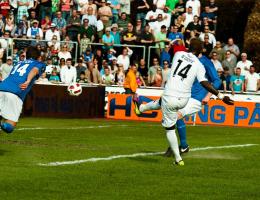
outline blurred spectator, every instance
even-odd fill
[[[89,6],[87,9],[87,13],[82,16],[82,24],[84,21],[84,19],[88,19],[89,21],[89,25],[92,26],[97,27],[97,18],[95,14],[94,15],[94,11],[93,8]]]
[[[184,41],[184,37],[182,33],[180,32],[178,32],[178,27],[175,25],[174,25],[170,27],[170,33],[168,35],[168,39],[172,42],[173,40],[180,39]]]
[[[125,80],[125,76],[124,69],[122,64],[119,64],[118,67],[118,69],[115,75],[115,83],[120,86],[123,86]]]
[[[142,25],[144,28],[145,22],[146,24],[145,17],[147,12],[149,11],[150,7],[149,2],[148,4],[147,0],[134,0],[134,4],[132,4],[136,7],[134,8],[136,12],[137,13],[136,18],[141,20],[142,21]]]
[[[197,37],[201,34],[202,28],[199,22],[199,17],[195,15],[193,18],[193,21],[189,23],[186,29],[185,33],[186,37],[190,38],[191,36],[191,34]]]
[[[207,25],[209,29],[209,33],[215,34],[215,31],[213,22],[210,22],[208,18],[206,17],[205,16],[202,20],[201,24],[202,28],[203,31]]]
[[[192,9],[193,16],[198,15],[196,16],[200,16],[201,8],[200,0],[188,0],[186,3],[186,13],[190,6]]]
[[[72,59],[70,58],[66,60],[66,65],[61,68],[60,72],[61,82],[69,84],[69,83],[76,82],[77,76],[77,72],[75,67],[73,66],[72,65]]]
[[[96,59],[98,63],[98,68],[96,69],[101,70],[102,66],[103,55],[101,49],[97,49],[95,54],[94,55],[94,59]]]
[[[165,42],[169,42],[171,41],[167,39],[167,32],[166,27],[164,24],[161,28],[161,31],[155,34],[155,40],[157,49],[155,50],[157,50],[157,54],[160,55],[161,50],[165,48]]]
[[[207,18],[209,22],[216,23],[216,17],[214,13],[210,11],[210,7],[211,6],[207,5],[203,8],[205,8],[205,11],[201,13],[201,16],[200,16],[202,20],[205,16]]]
[[[94,57],[94,55],[91,51],[91,48],[87,48],[84,54],[83,55],[84,60],[86,63],[92,61],[93,61]]]
[[[100,74],[98,70],[99,69],[94,68],[94,66],[93,62],[88,62],[87,69],[85,72],[85,76],[87,79],[89,83],[93,83],[97,84],[101,83],[101,79]]]
[[[118,21],[119,17],[118,15],[119,13],[120,8],[121,8],[119,0],[109,0],[111,1],[107,1],[107,3],[111,3],[109,5],[112,10],[112,15],[113,13],[112,19],[112,23],[116,23]]]
[[[62,57],[59,61],[59,69],[62,69],[66,64],[64,57],[63,59]]]
[[[47,57],[46,69],[45,70],[47,77],[50,77],[53,70],[53,69],[57,69],[55,65],[53,65],[52,58],[51,57]]]
[[[105,51],[109,50],[109,49],[113,48],[114,43],[114,39],[113,35],[110,34],[111,30],[108,26],[105,30],[105,34],[103,34],[102,39],[102,44],[103,42],[104,46],[102,46]]]
[[[151,46],[154,42],[154,37],[152,33],[150,32],[150,28],[149,24],[146,24],[144,30],[140,36],[140,41],[141,45],[143,45],[147,47],[147,46]]]
[[[111,59],[112,60],[111,65],[110,64],[111,69],[110,73],[114,75],[115,75],[115,74],[118,70],[117,58],[113,56]]]
[[[160,13],[156,16],[156,21],[153,21],[149,23],[150,26],[154,33],[155,34],[159,32],[160,32],[161,26],[165,25],[167,29],[169,27],[168,18],[168,16],[166,14]]]
[[[127,29],[123,34],[123,42],[124,44],[128,44],[132,45],[135,44],[137,38],[136,35],[135,31],[134,31],[132,23],[128,23],[127,28]]]
[[[43,37],[43,32],[41,28],[39,28],[39,22],[36,20],[35,19],[32,23],[32,25],[29,29],[28,27],[27,34],[27,36],[30,40],[30,38],[35,39],[37,34],[38,36],[39,34],[41,40]]]
[[[0,3],[1,11],[0,9],[0,14],[5,17],[7,17],[7,16],[10,11],[11,7],[9,1],[10,0],[2,0]]]
[[[215,36],[211,33],[209,31],[209,27],[207,26],[204,27],[204,32],[201,33],[199,37],[201,41],[202,40],[204,42],[205,35],[207,34],[209,38],[209,41],[207,41],[213,45],[213,49],[216,45],[216,40]]]
[[[1,15],[0,13],[0,37],[2,37],[5,24],[3,17],[2,13]],[[0,4],[1,4],[1,3],[0,2]]]
[[[119,11],[119,15],[124,12],[128,15],[130,15],[131,2],[128,0],[119,0],[121,7]]]
[[[40,0],[40,11],[41,19],[44,19],[46,15],[50,16],[51,18],[52,14],[52,0]]]
[[[111,24],[111,20],[113,15],[112,12],[111,8],[107,5],[106,0],[101,0],[101,6],[98,10],[98,14],[100,17],[100,18],[102,21],[105,28],[110,26]]]
[[[216,17],[217,17],[218,7],[216,3],[215,4],[215,0],[209,0],[209,3],[210,11],[212,14],[213,12]]]
[[[163,76],[162,86],[166,86],[165,85],[170,74],[169,62],[166,60],[163,61],[162,78]]]
[[[74,41],[77,41],[77,37],[79,32],[80,24],[80,19],[77,15],[77,13],[76,9],[73,9],[72,14],[72,15],[68,17],[67,29],[67,33],[70,39]]]
[[[66,60],[71,59],[72,58],[71,54],[68,50],[68,49],[67,45],[63,45],[61,49],[61,51],[59,51],[58,55],[59,59],[64,58]]]
[[[126,47],[124,49],[123,47],[122,54],[118,56],[117,61],[118,64],[122,64],[124,69],[124,71],[128,70],[130,63],[130,58],[133,53],[133,52],[130,48]]]
[[[54,68],[51,73],[50,78],[49,76],[49,81],[53,83],[57,83],[60,82],[60,76],[59,78],[58,73],[56,69]]]
[[[2,64],[1,67],[1,71],[0,69],[1,73],[1,81],[2,81],[8,77],[10,73],[13,68],[12,57],[8,56],[10,57],[7,57],[6,63]]]
[[[157,57],[153,58],[153,64],[150,68],[149,66],[148,73],[148,84],[151,85],[153,77],[154,77],[156,73],[158,68],[160,68],[159,62]]]
[[[224,46],[224,50],[227,51],[228,49],[231,53],[232,60],[233,59],[234,59],[236,63],[237,59],[238,55],[239,57],[240,52],[239,48],[235,43],[234,45],[234,41],[233,38],[229,38],[228,40],[228,44]]]
[[[84,64],[82,59],[78,59],[78,61],[76,65],[75,65],[77,72],[77,79],[81,78],[80,77],[80,75],[83,71],[85,77],[85,73],[86,69],[87,69],[85,64]]]
[[[22,35],[27,34],[27,27],[23,20],[20,20],[14,28],[11,33],[11,36],[17,38],[22,37]]]
[[[61,4],[65,4],[63,3],[66,1],[68,0],[63,0],[60,2],[60,0],[52,0],[52,14],[56,13],[59,9],[60,11],[60,7],[64,6]],[[53,15],[52,18],[54,17]]]
[[[221,63],[225,58],[225,53],[226,53],[224,49],[222,48],[221,43],[220,41],[216,41],[216,46],[213,48],[210,56],[212,56],[213,52],[216,52],[217,54],[217,58]]]
[[[174,17],[175,13],[176,15],[176,10],[175,10],[177,3],[178,5],[179,0],[166,0],[165,6],[165,10],[170,14],[171,14],[173,19],[171,19],[171,25],[174,23],[172,23],[175,18]]]
[[[245,79],[245,91],[248,92],[254,92],[258,91],[258,90],[260,86],[260,78],[259,73],[258,75],[255,71],[255,67],[252,65],[251,64],[249,71],[250,72],[246,74]]]
[[[158,69],[157,67],[157,70],[154,76],[152,77],[151,84],[152,87],[162,87],[163,85],[162,68],[161,70],[160,66]]]
[[[30,26],[32,26],[34,20],[37,20],[39,23],[39,19],[36,15],[36,11],[35,10],[31,10],[30,13],[30,15],[28,19]]]
[[[223,69],[225,67],[229,68],[230,72],[231,76],[232,75],[234,74],[234,70],[236,66],[236,60],[235,62],[234,58],[231,57],[231,51],[229,50],[227,51],[226,52],[226,58],[223,60],[222,65]],[[240,70],[240,74],[241,72],[241,68],[239,68]]]
[[[137,42],[140,42],[140,37],[142,33],[143,29],[142,25],[142,21],[139,19],[137,19],[135,25],[135,31],[137,38]]]
[[[52,41],[48,42],[48,46],[50,47],[51,54],[58,54],[58,53],[60,50],[60,41],[59,43],[57,35],[53,35],[51,40]]]
[[[138,72],[140,72],[140,74],[146,82],[148,78],[148,70],[146,64],[145,59],[140,59],[140,61],[138,67]]]
[[[219,90],[223,90],[225,92],[229,90],[230,90],[230,83],[231,77],[229,71],[229,69],[228,68],[224,68],[224,73],[223,70],[219,68],[217,71],[221,81],[221,85],[219,89]]]
[[[245,77],[241,75],[241,70],[238,66],[235,71],[235,75],[232,75],[230,81],[230,88],[232,91],[233,96],[236,93],[242,92],[244,91],[244,87]]]
[[[253,64],[252,63],[250,60],[247,60],[247,55],[244,51],[242,54],[241,52],[241,61],[238,62],[236,66],[237,68],[238,66],[241,70],[241,75],[245,76],[246,75],[247,75],[250,68]]]
[[[81,38],[83,38],[84,33],[88,39],[92,42],[94,41],[94,29],[90,26],[89,25],[89,21],[88,19],[84,19],[83,21],[83,25],[81,27],[80,25],[78,36],[78,41],[80,45]]]
[[[60,41],[60,33],[57,29],[56,31],[56,24],[52,23],[51,24],[50,29],[47,30],[45,34],[45,40],[50,41],[52,40],[54,35],[56,36],[57,41]]]
[[[41,84],[46,83],[50,82],[49,81],[47,77],[46,76],[46,72],[42,73],[42,74],[36,81],[36,82]]]
[[[122,12],[120,18],[117,23],[119,28],[120,32],[124,32],[127,31],[127,27],[129,22],[130,22],[127,18],[127,17],[126,13]]]
[[[112,24],[111,29],[111,30],[110,34],[113,36],[114,40],[114,44],[121,44],[121,38],[120,34],[118,30],[118,25],[116,24]]]
[[[138,87],[142,86],[146,86],[145,82],[139,71],[137,71],[136,74],[136,80]]]
[[[4,30],[5,33],[7,31],[12,32],[15,26],[15,22],[13,14],[10,13],[6,18]],[[19,19],[21,20],[16,20],[19,21],[24,19]],[[27,23],[26,26],[27,28]]]
[[[134,94],[136,91],[138,87],[136,79],[137,68],[135,64],[132,64],[127,74],[123,85],[125,90],[125,94]]]
[[[183,24],[185,28],[187,27],[190,22],[192,22],[195,15],[193,13],[193,8],[192,7],[188,7],[186,10],[186,11],[183,15],[184,19],[184,23]]]
[[[61,0],[61,9],[60,9],[62,13],[62,18],[66,20],[68,20],[69,17],[71,13],[71,8],[73,5],[73,1],[71,0]]]
[[[218,71],[220,69],[222,72],[223,70],[222,65],[221,64],[219,60],[218,61],[218,56],[216,52],[213,51],[212,53],[212,57],[211,60],[214,65],[216,70]]]
[[[104,75],[102,75],[101,81],[102,79],[102,84],[109,85],[113,85],[115,81],[114,76],[114,75],[110,73],[110,69],[108,67],[104,68]]]
[[[171,64],[171,56],[169,52],[170,48],[169,44],[168,46],[167,44],[164,49],[162,51],[160,55],[160,66],[162,67],[164,66],[164,62],[167,61],[169,65],[170,62]]]
[[[50,30],[51,25],[51,21],[50,16],[46,15],[44,19],[42,19],[41,23],[41,27],[44,34],[49,28]]]
[[[65,37],[66,31],[66,27],[67,23],[65,19],[62,16],[62,15],[61,11],[57,11],[56,13],[56,17],[54,18],[52,22],[57,25],[56,26],[56,27],[63,39],[64,35]]]
[[[88,81],[86,77],[85,76],[85,72],[84,71],[80,72],[80,73],[78,77],[76,82],[81,83],[88,83]]]
[[[80,45],[79,43],[81,51],[80,54],[81,52],[81,54],[86,51],[86,50],[89,46],[90,41],[89,37],[88,39],[85,32],[84,34],[83,32],[82,37],[80,40]]]
[[[78,0],[76,1],[77,5],[77,10],[80,12],[84,11],[82,10],[84,6],[84,5],[88,4],[88,0]]]
[[[63,42],[64,43],[62,44],[67,46],[67,50],[72,53],[72,51],[74,47],[73,41],[71,40],[69,35],[66,35]]]
[[[204,35],[203,50],[203,55],[204,55],[209,58],[209,55],[213,48],[213,47],[212,43],[209,42],[209,35],[207,34]]]
[[[22,20],[23,18],[23,16],[29,17],[28,8],[30,4],[30,0],[18,0],[17,3],[17,21]]]
[[[175,7],[174,12],[174,14],[172,18],[172,21],[171,25],[173,25],[174,19],[177,19],[178,17],[183,15],[186,11],[186,2],[185,4],[184,0],[179,0]]]
[[[97,14],[97,5],[93,3],[93,0],[88,0],[88,3],[84,4],[82,9],[81,11],[81,15],[84,15],[82,16],[87,15],[96,16]],[[90,23],[91,26],[92,24],[92,20],[89,19]]]

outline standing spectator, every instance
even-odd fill
[[[219,61],[217,56],[218,56],[216,52],[213,51],[212,53],[212,57],[211,60],[214,65],[215,68],[218,72],[219,68],[222,72],[223,70],[222,66],[220,62],[221,61]]]
[[[81,11],[81,13],[83,16],[90,13],[88,12],[91,10],[92,10],[92,13],[95,17],[97,14],[97,5],[93,3],[93,0],[89,0],[88,3],[86,3],[83,7]],[[90,23],[91,25],[91,21],[90,19]],[[90,7],[91,9],[89,9]]]
[[[104,69],[104,75],[102,75],[101,81],[102,79],[102,84],[104,84],[108,86],[111,85],[113,85],[115,81],[114,75],[110,73],[110,69],[107,67],[105,68]]]
[[[204,32],[201,33],[199,37],[201,41],[205,42],[204,41],[205,35],[208,35],[209,41],[207,41],[213,45],[213,49],[216,45],[216,40],[215,36],[211,33],[209,31],[209,27],[207,26],[204,27]]]
[[[84,21],[84,19],[88,19],[89,21],[89,25],[92,26],[97,27],[97,18],[93,11],[93,8],[92,7],[88,7],[87,9],[87,13],[82,16],[82,24]]]
[[[164,66],[164,62],[167,61],[169,65],[170,62],[171,64],[171,56],[169,52],[170,48],[169,44],[168,46],[167,44],[164,49],[164,51],[163,49],[160,55],[160,66],[162,67]]]
[[[44,34],[49,28],[50,30],[51,25],[51,21],[50,16],[46,15],[44,19],[42,19],[41,23],[41,27]]]
[[[68,49],[67,45],[63,45],[60,52],[58,53],[58,57],[59,59],[64,58],[66,61],[72,58],[71,54],[68,50]]]
[[[138,72],[140,72],[140,74],[146,82],[148,79],[148,70],[146,64],[145,59],[142,58],[139,63],[138,68]]]
[[[18,7],[17,16],[17,21],[22,20],[23,18],[23,16],[29,17],[28,8],[30,4],[30,0],[18,0],[17,3]]]
[[[117,61],[118,64],[122,64],[125,72],[126,71],[127,71],[130,65],[130,58],[133,53],[133,52],[130,48],[126,47],[124,48],[123,49],[122,54],[118,56]]]
[[[123,42],[124,44],[128,44],[132,45],[135,44],[137,38],[136,35],[135,31],[134,31],[132,23],[128,23],[127,28],[127,32],[126,30],[123,34]]]
[[[223,70],[219,69],[217,71],[219,76],[222,83],[219,89],[220,90],[224,90],[225,93],[226,91],[230,90],[230,83],[231,77],[229,71],[229,69],[228,68],[224,68],[224,73]]]
[[[188,7],[186,13],[183,14],[184,19],[184,23],[183,24],[185,28],[187,27],[189,23],[193,21],[194,16],[195,16],[192,11],[193,11],[193,8],[192,7]]]
[[[32,24],[33,26],[33,21],[35,20],[39,21],[39,19],[36,15],[36,11],[35,10],[31,10],[30,13],[30,15],[28,19],[31,27]]]
[[[157,50],[156,48],[157,54],[158,55],[160,55],[160,52],[163,51],[161,50],[165,48],[165,42],[169,42],[171,41],[167,39],[167,32],[166,27],[164,24],[161,28],[161,31],[156,34],[155,35],[155,39]]]
[[[153,66],[149,67],[148,72],[148,84],[151,85],[152,83],[153,77],[154,77],[156,73],[158,68],[160,68],[159,62],[157,57],[153,58]]]
[[[106,4],[106,0],[101,0],[101,6],[98,10],[98,14],[100,17],[100,18],[103,23],[104,27],[109,27],[111,24],[111,19],[113,15],[112,12],[111,8]]]
[[[164,60],[163,63],[162,75],[163,81],[162,82],[162,86],[166,86],[165,85],[170,74],[169,62],[166,60]]]
[[[195,15],[193,18],[193,21],[189,23],[186,29],[185,34],[188,39],[193,35],[197,37],[201,34],[201,32],[202,28],[199,22],[199,17]]]
[[[59,10],[56,14],[56,16],[53,20],[53,23],[57,25],[56,26],[57,30],[59,30],[60,34],[62,37],[63,38],[65,36],[66,32],[66,27],[67,23],[65,19],[62,17],[62,14]]]
[[[154,43],[154,37],[152,33],[150,32],[150,28],[149,24],[146,24],[144,30],[141,35],[140,38],[140,43],[145,46],[147,47],[150,46]]]
[[[127,27],[129,22],[130,22],[127,18],[127,14],[124,12],[122,12],[120,18],[117,23],[119,28],[120,32],[124,32],[127,31]]]
[[[201,13],[201,16],[200,16],[202,20],[204,17],[207,17],[208,21],[214,23],[216,23],[216,17],[214,13],[212,12],[210,12],[210,6],[208,5],[205,6],[205,11]]]
[[[123,86],[125,79],[125,75],[124,71],[123,66],[124,65],[120,64],[118,65],[118,69],[115,75],[115,83],[120,86]]]
[[[42,29],[37,26],[39,26],[39,22],[36,20],[35,19],[32,23],[32,27],[30,27],[27,31],[27,37],[30,38],[35,39],[37,34],[38,36],[39,34],[41,40],[43,37],[43,33]]]
[[[148,4],[147,0],[135,0],[133,5],[135,5],[135,9],[137,13],[137,17],[136,15],[137,19],[143,20],[142,21],[142,25],[144,28],[145,22],[146,24],[145,17],[147,12],[149,11],[150,7],[149,2]]]
[[[60,5],[60,0],[52,0],[52,14],[57,13],[55,12],[59,11]],[[53,15],[52,17],[54,17]]]
[[[227,51],[228,49],[231,53],[231,57],[235,60],[235,62],[237,61],[237,57],[240,55],[240,51],[238,46],[235,44],[234,45],[234,41],[233,38],[229,38],[228,40],[228,44],[224,46],[224,50]]]
[[[121,7],[119,0],[110,0],[111,3],[109,5],[112,10],[112,15],[113,13],[112,19],[112,23],[116,23],[117,22],[119,18],[118,13],[119,15],[119,11]],[[109,1],[106,2],[109,3]]]
[[[78,36],[78,41],[80,45],[81,38],[83,38],[84,33],[86,36],[90,41],[91,42],[93,42],[95,38],[94,37],[94,29],[90,26],[89,25],[89,21],[88,19],[84,19],[83,24],[84,25],[80,26]]]
[[[162,70],[161,68],[157,68],[156,74],[152,77],[151,84],[152,87],[161,87],[164,85],[162,85],[163,83]]]
[[[68,20],[68,16],[69,17],[71,13],[70,14],[71,10],[70,9],[73,5],[73,0],[60,0],[61,2],[61,6],[62,18],[66,20]]]
[[[119,0],[120,4],[121,7],[119,11],[119,15],[121,15],[121,13],[125,12],[129,17],[130,13],[131,3],[129,0]]]
[[[77,76],[77,72],[75,67],[73,66],[72,65],[72,59],[70,58],[66,60],[66,65],[63,67],[62,67],[60,72],[61,82],[68,84],[73,83],[71,82],[76,82]]]
[[[114,38],[114,44],[121,44],[121,38],[120,34],[118,30],[118,25],[116,24],[112,24],[111,28],[111,32],[110,33]]]
[[[85,72],[87,69],[84,64],[82,59],[78,59],[78,62],[76,66],[75,65],[77,72],[77,79],[81,78],[80,77],[80,75],[83,71],[85,77]]]
[[[235,93],[239,93],[244,91],[244,87],[245,77],[241,75],[241,70],[238,66],[235,71],[235,75],[232,75],[230,81],[230,88],[232,92],[233,96]]]
[[[7,57],[6,63],[2,64],[1,67],[1,81],[2,81],[8,77],[13,67],[12,58],[13,57],[8,56],[10,57]]]
[[[74,41],[77,41],[77,38],[80,26],[80,19],[77,15],[77,13],[76,9],[73,9],[72,14],[72,15],[68,17],[67,29],[67,33],[70,39]]]
[[[91,83],[97,84],[101,83],[101,77],[99,72],[98,69],[94,68],[94,66],[93,62],[88,62],[87,69],[85,72],[85,76],[90,84]]]
[[[7,17],[8,14],[11,8],[9,1],[10,0],[2,0],[0,3],[1,10],[0,11],[0,15],[1,13],[3,17]]]
[[[137,67],[135,64],[132,64],[126,76],[124,83],[125,94],[132,94],[136,93],[136,91],[138,87],[136,79]]]
[[[247,60],[247,55],[244,51],[242,54],[241,52],[241,61],[238,62],[236,66],[237,68],[238,66],[241,70],[241,75],[246,76],[248,73],[251,66],[253,65],[251,61],[249,60]]]
[[[222,63],[222,67],[225,68],[223,67],[228,67],[230,71],[231,76],[232,75],[234,74],[234,70],[236,66],[236,60],[235,62],[234,58],[231,57],[231,51],[227,50],[229,51],[226,51],[226,57],[225,59]],[[240,70],[240,74],[241,72],[241,68],[239,68]]]
[[[251,64],[249,71],[250,72],[246,74],[245,79],[245,91],[248,92],[256,92],[260,87],[260,78],[259,73],[258,75],[255,71],[255,67],[252,65]]]
[[[204,35],[203,50],[203,55],[204,55],[209,58],[209,55],[213,48],[213,46],[209,41],[209,35],[207,34]]]
[[[52,14],[52,0],[40,0],[40,10],[41,20],[45,18],[46,15],[50,16],[51,18]]]
[[[114,42],[114,38],[111,34],[111,32],[110,34],[111,30],[108,26],[105,30],[105,34],[103,34],[102,39],[102,43],[104,44],[103,49],[106,51],[112,48],[113,48]]]
[[[192,9],[193,15],[196,16],[194,15],[200,16],[201,9],[201,5],[199,0],[188,0],[186,3],[186,13],[190,6]]]
[[[221,63],[225,58],[225,53],[226,53],[224,49],[222,48],[221,43],[220,41],[216,41],[216,46],[213,48],[211,53],[210,56],[212,56],[213,52],[217,53],[217,58]]]

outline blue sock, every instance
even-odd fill
[[[14,128],[15,127],[10,124],[6,122],[2,122],[4,123],[1,123],[1,128],[4,132],[8,133],[8,134],[13,132]]]
[[[179,136],[180,140],[180,146],[183,148],[187,148],[188,145],[186,139],[186,125],[183,119],[181,119],[177,120],[177,123],[176,123]]]

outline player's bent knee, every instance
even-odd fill
[[[4,123],[1,123],[1,128],[4,132],[8,133],[12,133],[15,127],[11,124],[6,122],[2,122]]]
[[[167,130],[174,130],[175,129],[175,125],[174,125],[171,127],[164,128]]]

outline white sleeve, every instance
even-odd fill
[[[197,78],[199,82],[206,81],[208,81],[205,74],[206,74],[206,71],[203,65],[199,63],[198,64],[198,65],[196,77]]]
[[[77,72],[75,66],[74,69],[74,73],[73,82],[76,82],[77,76]]]
[[[128,54],[129,58],[133,53],[133,49],[132,51],[129,47],[128,50]]]
[[[31,36],[31,29],[30,27],[27,31],[27,37],[30,38]]]
[[[43,38],[43,32],[41,28],[39,28],[39,34],[40,38]]]

